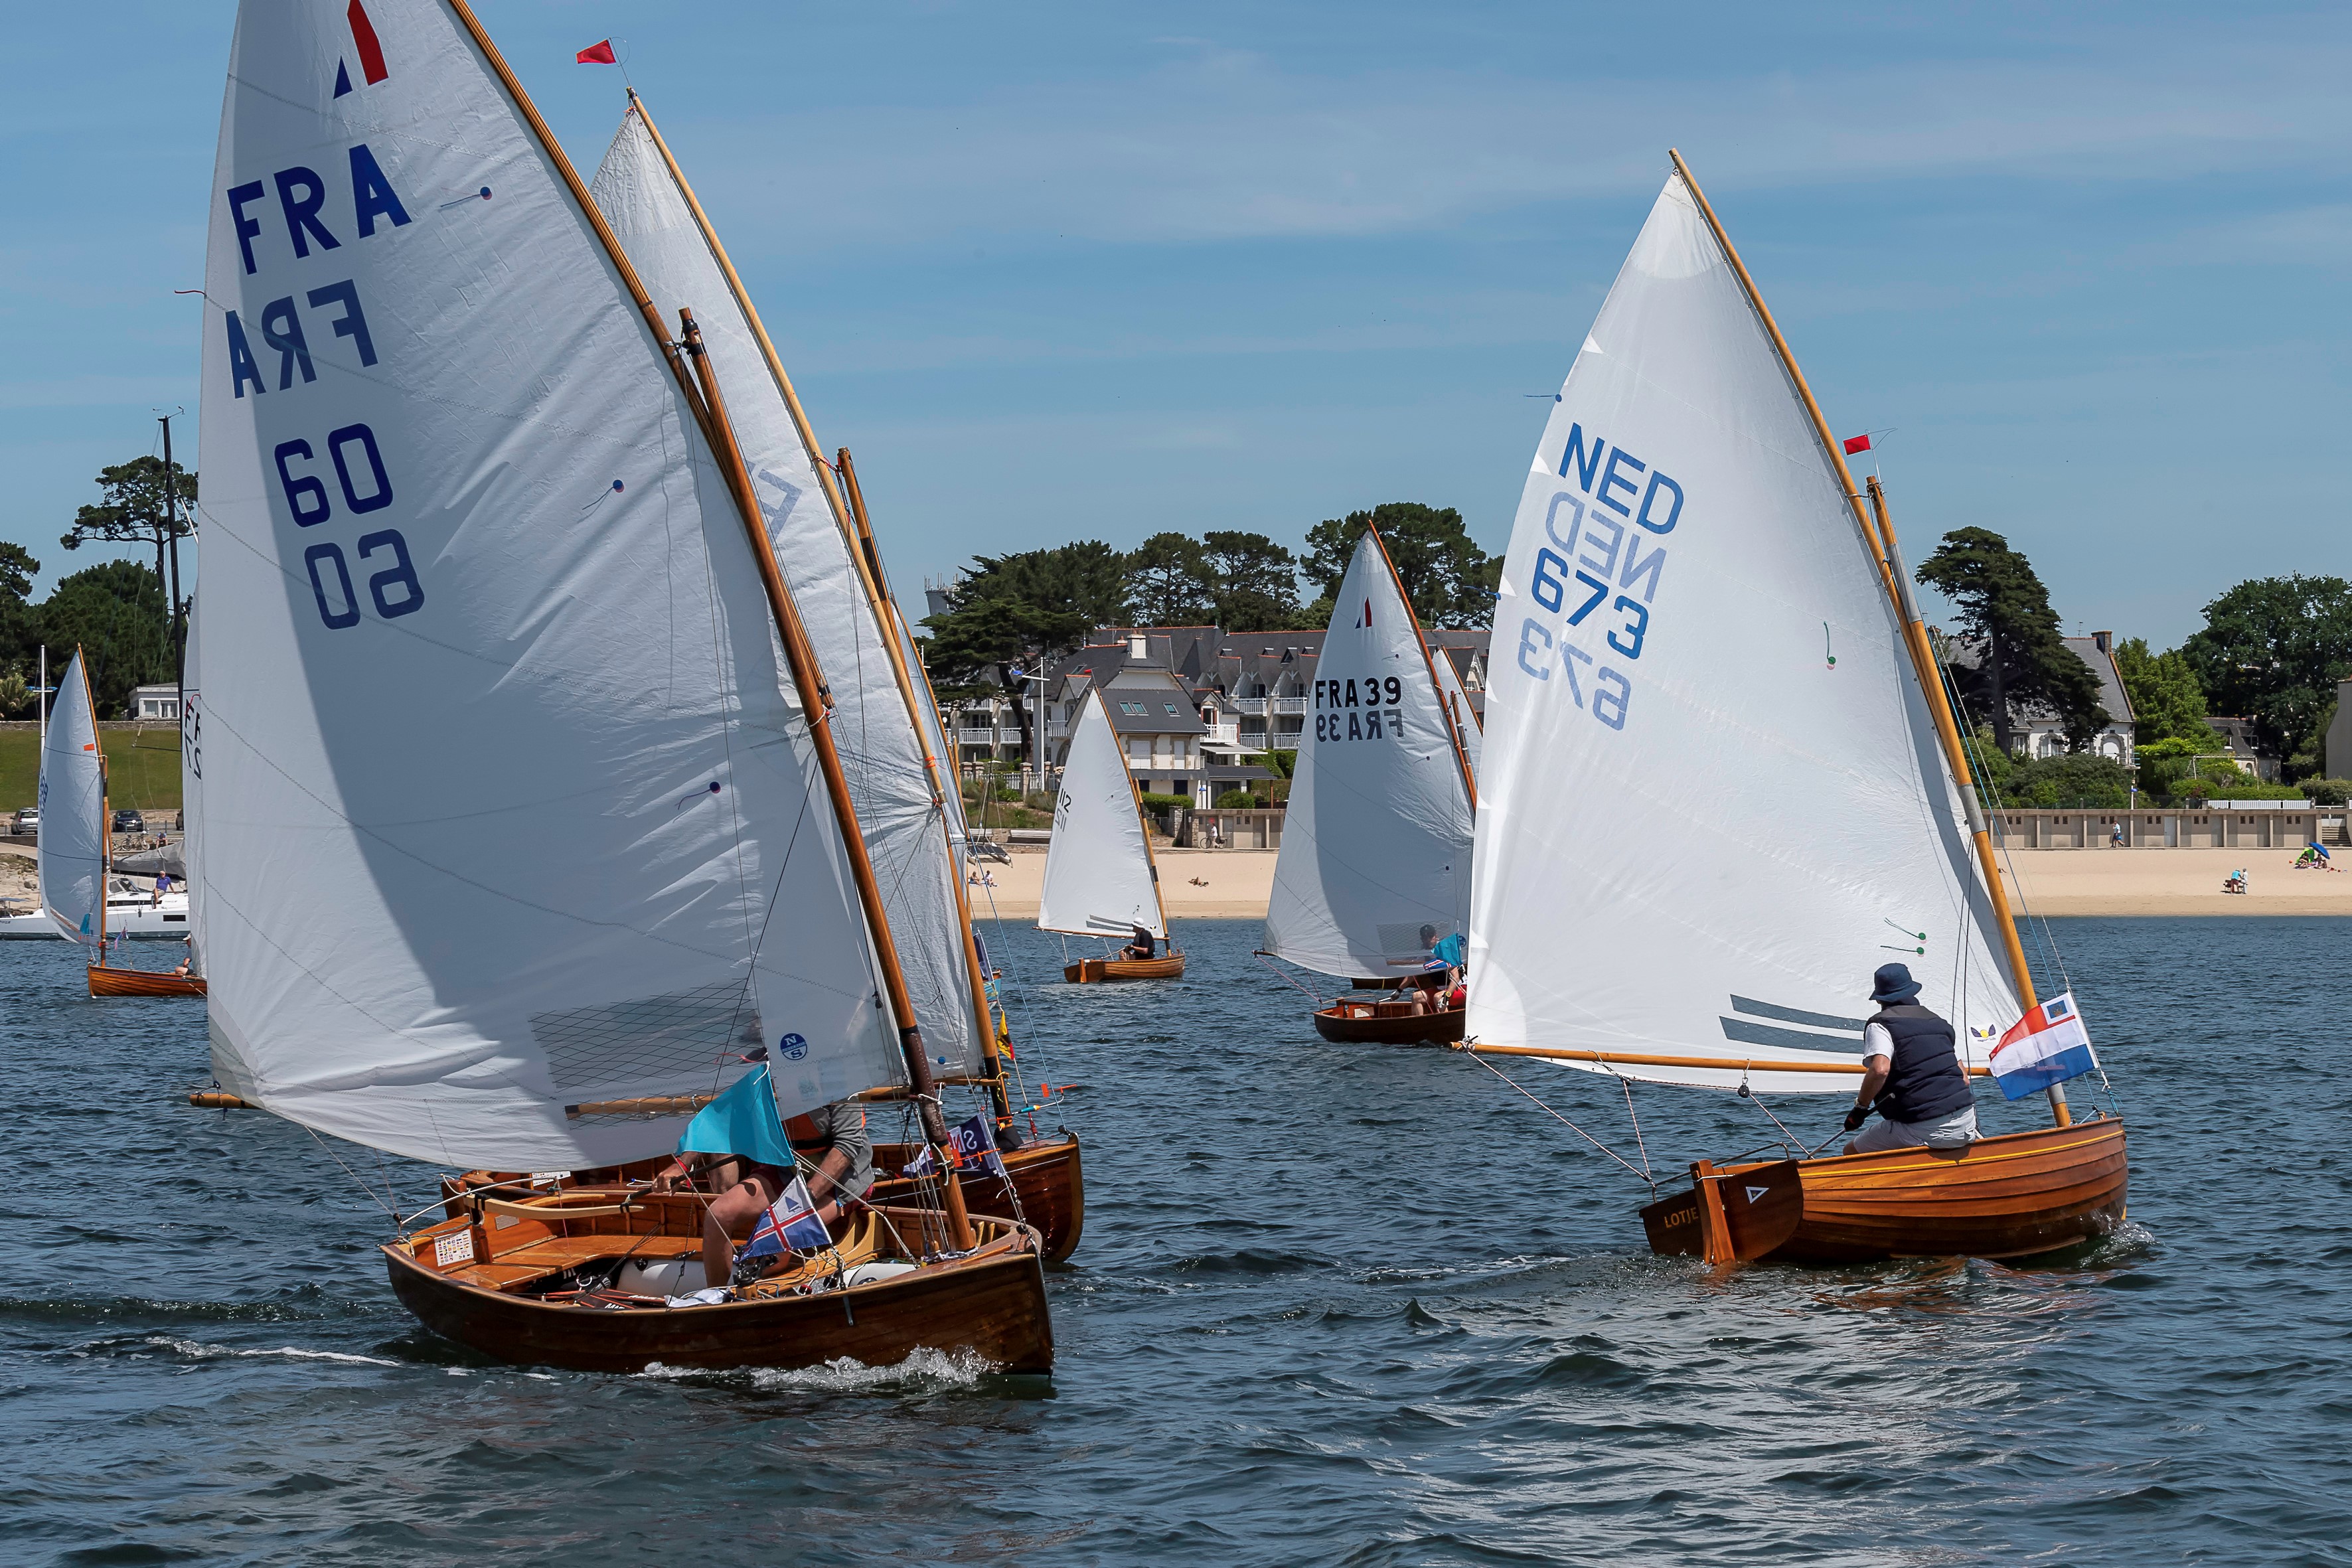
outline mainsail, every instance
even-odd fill
[[[40,816],[36,852],[40,905],[67,937],[89,944],[100,942],[106,878],[107,832],[103,763],[96,728],[94,702],[82,654],[78,647],[59,682],[43,744],[37,797]]]
[[[1301,737],[1266,920],[1266,952],[1328,975],[1381,977],[1418,971],[1426,965],[1433,943],[1465,928],[1469,908],[1473,814],[1469,780],[1440,695],[1439,655],[1432,658],[1378,535],[1369,528],[1360,540],[1341,583],[1318,661],[1310,727]]]
[[[834,497],[823,483],[772,347],[716,237],[638,104],[633,99],[590,189],[666,321],[691,308],[715,365],[774,552],[836,704],[831,723],[928,1050],[954,1072],[985,1073],[966,953],[960,867],[949,814],[956,785],[934,769],[951,751],[927,752],[908,695],[899,687],[883,608],[869,597]]]
[[[423,0],[246,0],[233,45],[209,233],[203,421],[202,914],[215,1072],[235,1094],[321,1131],[433,1162],[518,1170],[604,1163],[667,1151],[685,1121],[644,1102],[713,1092],[764,1048],[785,1114],[907,1077],[868,939],[748,536],[665,356],[661,342],[561,153],[455,5]]]
[[[1089,689],[1073,727],[1064,766],[1040,899],[1039,929],[1077,934],[1126,935],[1138,924],[1161,939],[1168,935],[1134,786],[1099,689]]]
[[[1508,549],[1490,664],[1474,884],[1468,1037],[1477,1044],[1587,1050],[1612,1059],[1571,1064],[1649,1080],[1762,1090],[1852,1092],[1852,1072],[1774,1071],[1777,1064],[1855,1064],[1872,970],[1899,958],[1927,984],[1922,1000],[1968,1031],[2011,1023],[2021,1011],[1949,770],[1872,548],[1861,533],[1819,435],[1715,235],[1678,172],[1658,199],[1563,386],[1534,458]]]

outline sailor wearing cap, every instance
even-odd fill
[[[1979,1136],[1973,1095],[1958,1055],[1956,1032],[1949,1023],[1915,1002],[1922,987],[1898,962],[1876,969],[1870,1000],[1881,1005],[1864,1030],[1864,1079],[1843,1125],[1849,1132],[1862,1129],[1874,1109],[1882,1120],[1846,1146],[1848,1154],[1912,1146],[1960,1148]]]

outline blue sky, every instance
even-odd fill
[[[1251,528],[1294,544],[1316,521],[1390,499],[1457,506],[1489,549],[1501,548],[1549,390],[1557,385],[1679,146],[1726,219],[1840,432],[1894,427],[1880,458],[1912,556],[1967,522],[1996,528],[2033,557],[2067,626],[2177,642],[2214,594],[2248,575],[2352,571],[2344,487],[2352,230],[2352,11],[2339,6],[1596,6],[648,4],[478,0],[478,11],[584,173],[595,165],[622,108],[619,72],[571,64],[572,51],[609,34],[723,232],[827,442],[855,449],[896,581],[908,597],[970,556],[1094,537],[1125,547],[1160,529]],[[196,287],[232,5],[111,3],[20,8],[10,18],[12,111],[0,125],[0,528],[58,575],[95,559],[56,545],[100,466],[153,447],[152,409],[196,402]]]

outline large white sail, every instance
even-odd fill
[[[603,1163],[668,1149],[685,1119],[621,1112],[614,1102],[711,1092],[764,1047],[786,1114],[905,1077],[870,948],[746,533],[651,328],[562,164],[458,17],[435,0],[247,0],[238,14],[212,202],[204,360],[203,920],[215,1071],[234,1093],[319,1130],[430,1161],[527,1169]]]
[[[38,784],[39,825],[35,852],[41,907],[67,937],[93,946],[100,941],[105,883],[107,839],[104,773],[90,689],[81,650],[77,649],[59,680],[45,736]]]
[[[1318,664],[1311,724],[1301,737],[1266,919],[1266,951],[1326,975],[1390,978],[1423,968],[1434,942],[1465,928],[1468,916],[1474,812],[1465,771],[1441,699],[1439,677],[1408,605],[1375,531],[1364,531],[1341,583]]]
[[[1852,1093],[1850,1074],[1771,1070],[1775,1062],[1855,1061],[1872,971],[1902,960],[1925,984],[1923,1002],[1967,1029],[2011,1023],[2020,1014],[1962,814],[1876,562],[1797,392],[1691,193],[1677,174],[1662,193],[1564,384],[1533,461],[1507,553],[1490,666],[1476,847],[1467,1037],[1473,1040],[1724,1064],[1591,1063],[1632,1078],[1726,1088]]]
[[[1152,864],[1131,777],[1099,689],[1090,689],[1075,721],[1063,771],[1040,899],[1039,929],[1078,934],[1126,936],[1138,924],[1161,939],[1167,935]]]
[[[737,294],[713,233],[708,231],[637,105],[630,104],[590,189],[666,321],[677,320],[679,306],[692,309],[711,358],[776,556],[835,700],[834,731],[914,1006],[930,1055],[950,1071],[983,1072],[956,881],[961,873],[946,817],[953,781],[935,785],[914,716],[897,681],[886,630],[855,566],[849,539],[825,492],[747,300]]]

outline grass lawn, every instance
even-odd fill
[[[141,731],[101,730],[100,742],[108,761],[110,801],[116,808],[177,810],[183,802],[178,728],[168,723]],[[39,734],[35,730],[0,731],[0,812],[33,805],[37,800]]]

